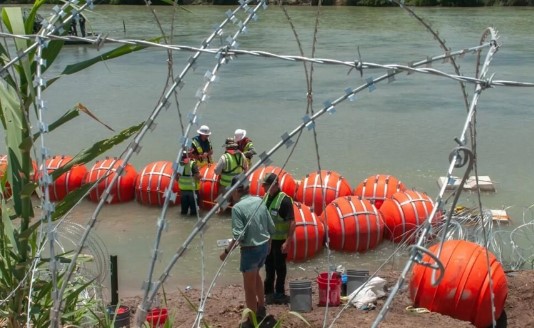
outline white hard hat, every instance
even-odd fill
[[[202,135],[209,135],[207,136],[211,135],[211,133],[210,129],[207,125],[203,125],[197,130],[197,134],[198,133]]]
[[[242,129],[236,129],[235,132],[234,136],[234,140],[237,142],[241,141],[246,135],[246,130]]]

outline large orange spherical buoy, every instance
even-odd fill
[[[269,174],[273,173],[277,174],[279,183],[281,190],[289,196],[294,198],[296,189],[296,184],[295,180],[289,173],[282,169],[278,167],[272,166],[261,166],[252,173],[249,177],[250,186],[249,193],[252,195],[263,197],[265,191],[262,186],[263,178]]]
[[[450,316],[460,320],[469,321],[477,327],[490,327],[492,323],[492,315],[490,281],[488,274],[488,269],[492,280],[495,320],[501,316],[508,291],[506,276],[501,265],[493,254],[489,253],[489,269],[486,254],[486,249],[478,244],[462,240],[449,240],[444,243],[439,258],[445,268],[444,276],[437,286],[432,286],[432,269],[421,265],[416,265],[413,270],[409,288],[411,297],[415,307],[422,307],[441,314]],[[440,245],[435,245],[429,248],[430,253],[437,254]],[[424,254],[422,261],[427,262],[433,262],[428,255]]]
[[[138,176],[135,185],[135,192],[136,200],[143,205],[158,206],[162,206],[164,203],[165,192],[169,186],[172,180],[173,181],[172,190],[176,195],[175,201],[170,200],[168,205],[174,205],[180,202],[178,181],[172,179],[173,175],[173,163],[169,161],[158,161],[147,164]]]
[[[64,199],[66,195],[81,186],[87,173],[87,167],[82,164],[71,166],[68,171],[57,177],[49,187],[49,197],[51,201],[60,201]],[[72,160],[72,156],[58,155],[46,160],[45,163],[48,174],[51,174],[58,169],[64,166]]]
[[[411,190],[405,190],[407,191],[394,193],[391,198],[385,200],[380,209],[385,223],[385,237],[395,242],[403,242],[414,243],[416,235],[415,232],[424,222],[430,215],[433,209],[434,204],[431,198],[427,194]],[[438,223],[435,219],[434,224]]]
[[[406,186],[395,177],[390,175],[379,174],[377,175],[370,176],[360,183],[358,185],[355,189],[353,195],[370,200],[373,205],[379,210],[385,199],[390,198],[394,193],[406,190]]]
[[[311,207],[311,208],[317,215],[321,215],[325,207],[336,198],[344,196],[350,196],[352,193],[352,189],[347,180],[334,171],[321,170],[323,171],[313,172],[309,174],[301,181],[297,190],[295,199]]]
[[[322,221],[328,225],[329,247],[334,250],[352,252],[362,252],[374,248],[382,241],[384,232],[384,223],[380,213],[367,199],[361,199],[355,196],[339,197],[329,204],[321,216]]]
[[[106,190],[117,173],[116,172],[123,163],[122,159],[110,158],[106,158],[105,160],[96,162],[86,176],[86,181],[88,184],[101,180],[89,193],[89,199],[95,202],[99,202],[105,190]],[[107,200],[110,203],[119,203],[133,200],[135,195],[134,187],[137,176],[137,173],[134,167],[128,163],[125,167],[122,173],[111,190]]]
[[[213,164],[209,164],[200,168],[200,175],[201,177],[199,194],[200,196],[200,206],[206,209],[209,209],[213,207],[218,196],[219,183],[218,182],[220,176],[214,173],[215,165]]]
[[[323,248],[324,243],[325,229],[323,223],[318,218],[315,213],[313,213],[309,207],[298,202],[294,202],[293,207],[296,227],[287,251],[287,260],[292,261],[302,261],[311,258],[320,252]]]

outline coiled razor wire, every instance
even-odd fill
[[[195,48],[182,46],[162,45],[139,40],[114,40],[99,36],[96,40],[85,39],[100,47],[106,41],[128,44],[135,44],[173,50],[182,50],[196,52],[186,67],[168,90],[162,100],[151,114],[134,140],[125,151],[124,162],[114,179],[106,190],[93,215],[89,221],[73,260],[67,270],[67,282],[71,277],[75,262],[88,238],[88,234],[94,225],[98,215],[114,184],[133,153],[140,150],[140,142],[147,131],[155,127],[155,120],[162,108],[169,106],[168,99],[183,83],[182,79],[201,53],[208,53],[217,54],[218,58],[232,59],[235,55],[240,54],[275,58],[297,62],[308,62],[318,64],[326,64],[343,65],[356,69],[361,72],[365,69],[386,69],[388,73],[375,79],[369,77],[366,84],[354,89],[346,89],[345,94],[334,101],[326,101],[323,109],[312,115],[304,116],[300,125],[290,133],[285,133],[281,136],[281,140],[270,151],[260,154],[260,159],[247,173],[240,176],[242,182],[260,165],[269,163],[271,155],[284,145],[288,147],[293,143],[292,139],[296,134],[300,134],[305,128],[309,130],[314,128],[315,120],[326,113],[335,114],[335,106],[348,99],[352,101],[357,93],[366,89],[373,92],[377,83],[386,80],[390,82],[394,81],[394,76],[401,72],[431,74],[455,80],[464,83],[471,83],[477,86],[473,101],[476,106],[481,91],[487,88],[497,86],[512,86],[533,87],[534,83],[494,80],[492,76],[486,79],[487,67],[493,54],[498,49],[494,31],[488,28],[491,40],[476,47],[461,50],[454,52],[448,51],[442,55],[426,59],[410,65],[383,65],[359,61],[345,62],[335,60],[310,58],[302,56],[286,56],[257,51],[247,51],[230,48],[236,45],[234,38],[229,40],[230,47],[226,46],[218,49],[208,49],[208,43],[203,43],[202,48]],[[468,77],[450,74],[433,69],[418,67],[423,65],[427,66],[434,61],[461,56],[471,52],[479,52],[485,48],[490,48],[481,74],[476,77]],[[149,283],[151,273],[147,282],[144,300],[148,298],[148,302],[144,301],[142,308],[150,304],[159,287],[165,280],[173,266],[183,253],[194,237],[202,230],[209,219],[218,209],[226,205],[226,199],[236,187],[232,187],[219,197],[214,207],[201,219],[197,223],[188,238],[178,250],[158,282],[153,285]],[[0,68],[0,75],[12,65],[26,55],[37,46],[41,47],[46,46],[46,40],[58,38],[47,33],[37,36],[38,42]],[[194,112],[184,133],[182,143],[182,150],[190,144],[187,139],[192,124],[198,124],[198,119]],[[465,144],[465,133],[475,112],[475,106],[471,105],[462,135],[459,141],[460,145]],[[159,246],[160,232],[165,223],[165,205],[162,214],[158,220],[158,237],[156,242]],[[450,178],[452,170],[455,166],[458,156],[454,154],[447,177]],[[64,283],[58,294],[54,296],[54,300],[59,301],[66,287]],[[416,255],[425,250],[419,243],[415,248],[412,255]],[[435,209],[441,208],[443,191],[441,189]],[[222,26],[229,21],[225,20],[211,37],[222,34]],[[427,233],[431,230],[427,223],[420,239],[421,243]],[[208,97],[203,89],[198,96],[203,103]],[[241,2],[240,8],[246,11],[251,11],[246,2]],[[389,307],[385,306],[379,314],[379,322]],[[59,302],[55,302],[54,311],[57,315],[60,307]],[[170,192],[166,192],[166,202],[173,196]],[[228,20],[236,22],[235,16],[231,13]],[[52,241],[56,238],[52,233],[47,237]],[[54,316],[53,325],[57,325],[58,316]],[[46,150],[43,142],[42,151],[46,159]],[[37,77],[39,83],[44,83],[39,73]],[[404,282],[405,276],[404,271],[399,280]],[[157,246],[154,253],[153,260],[157,257]],[[446,228],[443,233],[445,237],[449,235]],[[45,126],[41,117],[39,117],[41,126]],[[9,35],[9,37],[25,37],[21,36]],[[436,213],[429,218],[430,223]],[[142,311],[137,311],[142,315],[147,315]],[[178,163],[176,171],[181,169]],[[52,33],[55,28],[48,28]],[[206,77],[212,79],[214,74]],[[388,301],[393,298],[391,293]],[[406,266],[411,266],[411,260]],[[180,160],[178,156],[175,164]],[[46,185],[43,181],[39,183]]]

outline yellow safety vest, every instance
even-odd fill
[[[192,145],[195,149],[199,156],[200,155],[204,154],[204,151],[198,140],[195,138],[193,138],[192,141]],[[213,162],[211,157],[210,156],[207,158],[199,158],[196,160],[198,168],[199,167],[200,168],[208,164],[209,163]],[[208,143],[210,144],[210,148],[211,148],[211,144],[208,139]]]
[[[228,153],[222,154],[225,158],[225,168],[221,171],[220,185],[224,187],[231,185],[232,178],[237,175],[243,172],[243,159],[244,157],[241,152],[237,152],[233,154]]]
[[[272,201],[268,208],[272,219],[275,225],[275,233],[271,236],[273,240],[283,240],[287,239],[287,236],[290,228],[291,220],[284,220],[279,214],[279,210],[283,199],[288,196],[284,192],[280,191]],[[265,194],[264,201],[267,202],[269,194]],[[290,197],[291,203],[293,203]]]
[[[195,162],[194,160],[190,160],[189,163],[184,165],[184,167],[183,174],[179,177],[178,181],[180,190],[185,191],[195,190],[199,190],[200,188],[200,182],[194,178],[194,177],[192,173],[192,169]]]

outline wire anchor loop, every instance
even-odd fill
[[[429,268],[439,273],[439,276],[435,279],[434,275],[432,275],[432,285],[438,285],[443,278],[445,272],[445,268],[443,264],[437,256],[425,247],[418,245],[413,245],[409,247],[412,252],[411,260],[415,263]],[[423,254],[428,255],[435,263],[423,261]]]

